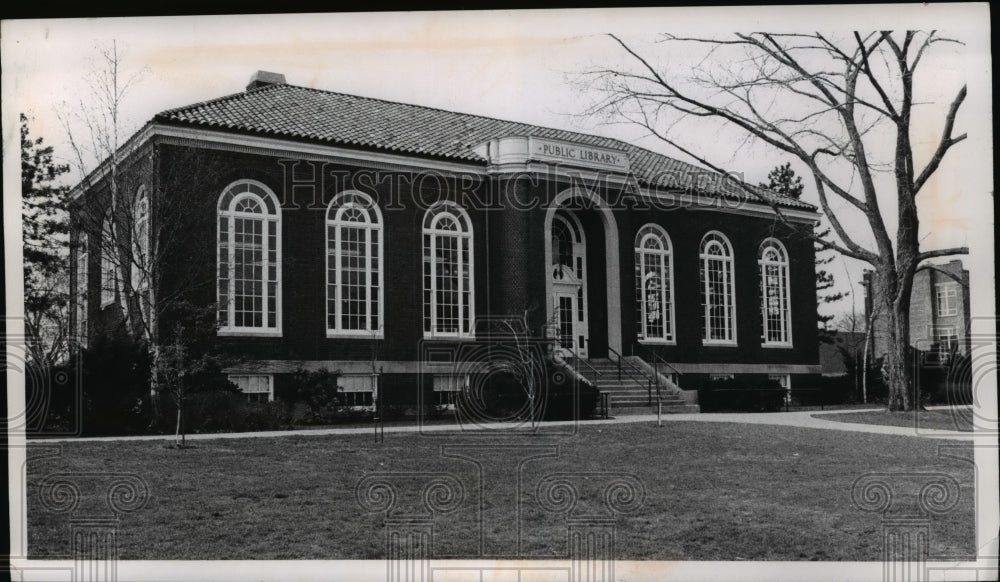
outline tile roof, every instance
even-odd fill
[[[154,118],[154,122],[197,126],[365,148],[467,162],[486,163],[473,148],[492,139],[507,136],[535,136],[624,151],[629,157],[632,172],[641,184],[669,189],[688,189],[694,186],[697,192],[741,201],[747,196],[738,185],[709,171],[616,139],[426,107],[284,84],[274,84],[259,88],[159,113]],[[760,196],[784,207],[815,210],[810,204],[757,187],[750,187]]]

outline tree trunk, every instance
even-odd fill
[[[912,411],[916,405],[915,390],[909,344],[909,303],[908,296],[906,301],[886,302],[885,306],[887,339],[887,351],[883,368],[888,391],[888,410],[893,411]]]
[[[177,405],[176,429],[175,432],[175,444],[180,448],[184,448],[184,443],[182,429],[183,400],[178,400]]]
[[[159,387],[160,350],[158,345],[155,341],[151,341],[150,345],[151,359],[150,388],[150,394],[151,404],[153,411],[153,418],[151,421],[158,419],[160,414],[160,409],[158,401]]]

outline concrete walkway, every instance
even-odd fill
[[[974,440],[974,433],[931,429],[840,422],[817,418],[811,415],[881,411],[885,408],[868,408],[832,411],[813,411],[766,413],[706,413],[664,414],[661,421],[665,424],[676,422],[715,422],[771,425],[927,438]],[[189,441],[297,436],[305,437],[312,436],[347,435],[361,434],[374,435],[374,427],[370,425],[358,427],[227,433],[188,434],[185,438]],[[124,441],[173,441],[174,435],[143,435],[137,436],[86,437],[72,438],[32,439],[28,443]],[[454,424],[429,424],[431,425],[385,426],[384,434],[457,431]],[[581,421],[582,425],[592,425],[634,423],[657,423],[656,414],[624,415],[613,418]],[[518,428],[514,423],[486,423],[462,426],[463,431],[480,430],[510,431]],[[572,426],[577,421],[542,422],[542,426]],[[519,427],[527,433],[528,424]]]

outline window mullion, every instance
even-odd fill
[[[229,275],[227,285],[227,299],[228,327],[235,327],[235,279],[236,273],[235,258],[236,254],[235,247],[235,235],[236,221],[233,216],[227,214],[226,218],[228,227],[228,269]]]
[[[735,322],[733,316],[733,311],[734,303],[732,279],[733,275],[733,265],[731,257],[724,262],[724,279],[725,285],[724,289],[725,297],[725,309],[726,337],[727,341],[732,341],[735,336]]]
[[[266,217],[260,220],[261,236],[262,240],[261,269],[261,315],[262,329],[267,329],[269,326],[269,308],[270,258],[269,254],[270,250],[270,234],[269,230],[270,224]]]
[[[342,232],[343,226],[339,221],[335,223],[334,232],[334,263],[335,267],[334,304],[334,329],[339,330],[343,330],[342,319],[342,304],[341,306],[342,294],[343,268],[341,257],[342,257]]]
[[[371,245],[372,231],[370,226],[366,226],[364,231],[365,233],[365,240],[364,247],[366,268],[365,277],[365,300],[364,304],[365,308],[365,325],[364,329],[370,331],[372,328],[371,322],[372,300],[372,249]]]
[[[464,265],[463,254],[466,248],[466,240],[463,236],[459,235],[455,238],[457,252],[456,263],[457,267],[456,272],[458,294],[457,298],[457,327],[456,332],[459,336],[463,335],[464,323],[464,302],[465,302],[463,269]]]
[[[437,335],[437,320],[438,316],[437,309],[437,255],[436,251],[437,243],[437,234],[432,232],[429,236],[430,240],[430,252],[429,256],[430,262],[430,304],[431,336]]]
[[[638,255],[639,269],[639,290],[638,288],[641,319],[641,338],[648,339],[646,296],[646,287],[645,268],[646,254],[641,249]]]

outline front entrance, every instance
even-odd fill
[[[566,356],[588,357],[588,345],[586,263],[586,245],[583,228],[575,216],[567,212],[559,211],[553,218],[551,242],[552,260],[550,275],[551,276],[553,325],[560,348]]]

